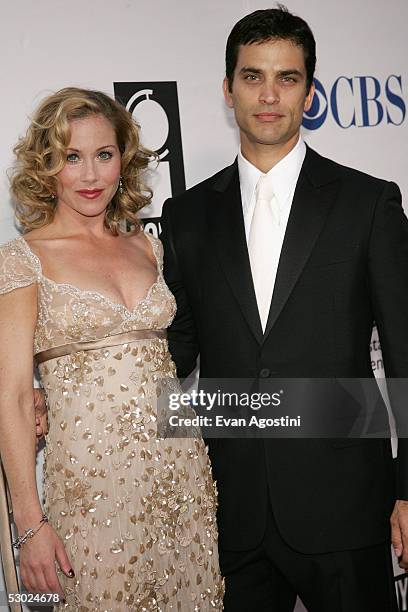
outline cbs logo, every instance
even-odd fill
[[[383,82],[372,76],[338,77],[328,91],[318,79],[314,79],[315,93],[310,109],[304,113],[302,125],[309,130],[315,130],[320,128],[327,119],[329,112],[338,126],[344,129],[352,127],[374,127],[382,123],[398,126],[402,124],[406,115],[406,105],[402,95],[402,79],[400,75],[389,75]]]

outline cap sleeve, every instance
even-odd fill
[[[40,273],[38,262],[33,254],[25,246],[23,238],[17,238],[7,243],[0,246],[0,294],[4,294],[19,288],[25,287],[34,283],[38,280]]]

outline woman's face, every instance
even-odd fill
[[[66,163],[63,169],[57,174],[57,193],[58,201],[57,208],[61,210],[67,207],[84,217],[91,217],[104,216],[106,209],[117,190],[121,171],[121,157],[114,128],[110,122],[103,115],[96,115],[70,121],[71,138],[66,155]]]

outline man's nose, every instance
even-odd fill
[[[268,104],[276,104],[279,100],[279,93],[277,85],[275,81],[271,79],[266,79],[263,84],[260,91],[259,99],[261,103]]]

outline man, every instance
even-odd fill
[[[299,136],[303,113],[310,107],[314,93],[315,41],[308,25],[284,8],[255,11],[235,24],[227,43],[224,93],[227,105],[234,110],[242,144],[236,162],[209,179],[165,203],[162,218],[166,280],[177,301],[178,313],[169,333],[170,346],[180,378],[190,374],[200,353],[200,375],[204,378],[368,378],[372,376],[369,353],[370,337],[374,318],[380,333],[387,376],[408,377],[408,225],[397,186],[334,163],[308,148]],[[219,542],[222,571],[226,578],[225,612],[291,611],[299,594],[309,612],[389,612],[397,609],[391,568],[389,518],[393,507],[393,542],[402,567],[408,568],[408,452],[405,439],[400,441],[396,495],[393,484],[391,447],[388,439],[210,439],[210,454],[219,492]]]

